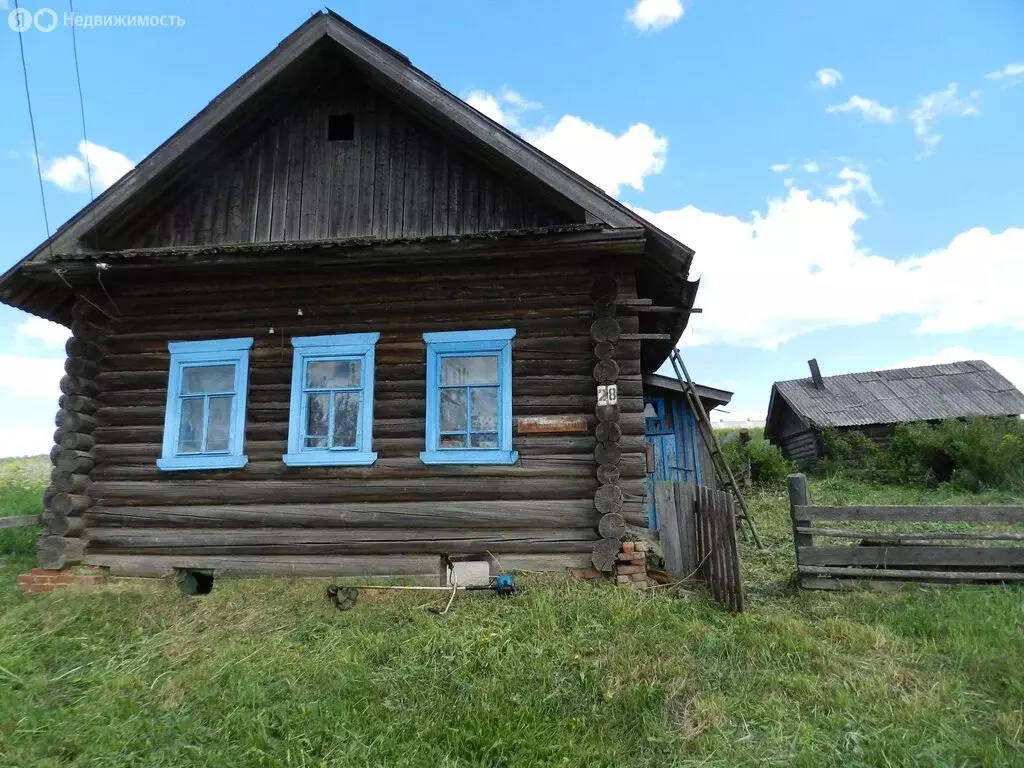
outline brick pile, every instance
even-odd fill
[[[621,549],[617,557],[613,575],[616,584],[629,588],[644,588],[654,583],[648,576],[646,562],[647,553],[651,547],[651,543],[644,541],[633,542],[628,540],[622,544]],[[574,568],[569,572],[573,579],[591,580],[607,578],[608,575],[593,568]]]
[[[622,548],[618,556],[614,571],[616,583],[621,586],[627,586],[637,588],[643,588],[648,586],[648,579],[646,561],[646,556],[648,548],[648,543],[643,541],[636,542],[628,541],[623,543]]]
[[[36,568],[19,576],[17,583],[20,590],[27,594],[45,593],[73,585],[94,586],[102,584],[106,576],[106,569],[92,566],[83,566],[69,569],[55,570]]]

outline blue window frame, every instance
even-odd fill
[[[518,453],[512,450],[512,379],[511,344],[516,332],[512,329],[427,333],[423,337],[427,345],[426,450],[421,453],[421,460],[428,464],[514,464],[518,459]]]
[[[158,468],[167,471],[242,468],[247,464],[247,458],[243,453],[249,354],[253,338],[237,338],[224,340],[168,343],[171,359],[165,417],[162,458],[157,461]]]
[[[294,355],[289,423],[288,452],[282,459],[289,466],[371,465],[378,455],[372,451],[373,397],[374,389],[374,352],[380,333],[365,333],[293,338]]]

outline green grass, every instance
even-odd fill
[[[1002,587],[843,594],[797,592],[792,586],[792,549],[783,492],[761,491],[752,500],[767,551],[744,550],[749,611],[737,617],[712,606],[700,595],[679,599],[666,590],[642,594],[550,576],[522,575],[526,594],[507,602],[483,595],[458,598],[452,615],[441,619],[425,611],[423,594],[363,593],[355,610],[341,614],[325,603],[322,580],[220,580],[207,598],[183,598],[170,583],[126,581],[95,591],[67,591],[29,599],[13,589],[13,581],[32,560],[16,553],[0,571],[0,765],[7,766],[665,766],[701,765],[901,766],[1024,765],[1024,603],[1021,592]],[[835,481],[812,483],[814,501],[868,502],[1009,501],[904,489],[881,489]]]

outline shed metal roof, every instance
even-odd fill
[[[778,409],[780,396],[806,424],[816,427],[849,427],[977,416],[1018,415],[1024,412],[1024,395],[985,361],[973,360],[946,364],[864,372],[824,377],[824,389],[817,389],[810,378],[776,382],[773,386],[767,424],[773,424],[773,411]]]

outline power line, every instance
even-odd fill
[[[39,151],[30,93],[23,39],[24,31],[19,31],[17,35],[18,39],[23,78],[33,143],[35,160],[47,237],[48,241],[51,234],[49,225]],[[18,0],[14,0],[15,11],[20,19],[21,13]]]
[[[74,62],[80,106],[83,140],[83,152],[91,200],[95,200],[89,155],[89,143],[87,135],[84,101],[77,50],[76,29],[73,0],[68,0],[72,19],[71,28]]]

